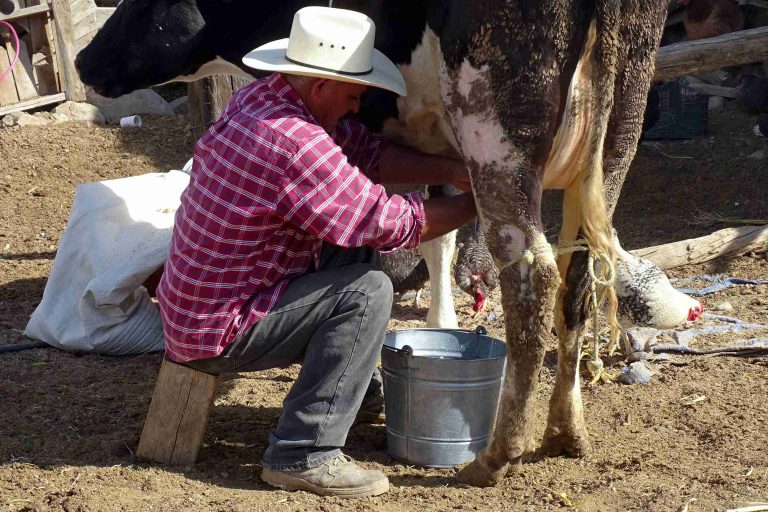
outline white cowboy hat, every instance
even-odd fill
[[[251,68],[284,73],[325,78],[377,87],[392,91],[402,96],[406,96],[406,86],[402,76],[394,64],[373,46],[375,34],[375,24],[367,15],[354,11],[335,8],[311,6],[300,9],[295,14],[289,38],[271,42],[254,49],[243,57],[242,62]]]

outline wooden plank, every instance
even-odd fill
[[[0,20],[5,20],[5,21],[21,19],[29,16],[42,14],[50,11],[50,8],[47,3],[36,6],[16,9],[14,12],[9,15],[0,14]]]
[[[49,91],[43,92],[37,87],[36,72],[31,60],[31,55],[35,54],[35,49],[40,47],[39,41],[40,33],[39,29],[43,16],[34,15],[15,20],[14,24],[22,30],[18,30],[21,46],[19,62],[14,70],[14,78],[20,100],[27,100],[42,95],[51,93]],[[39,0],[14,0],[18,8],[23,8],[36,7],[40,5]],[[20,76],[22,71],[26,71],[26,74],[32,83],[30,88],[30,85],[24,76]],[[24,66],[23,70],[18,66]],[[22,33],[26,30],[26,34]],[[31,89],[35,89],[33,93]]]
[[[64,93],[59,93],[57,94],[39,97],[34,99],[5,106],[0,107],[0,116],[3,116],[9,113],[31,109],[51,104],[65,101],[66,97]],[[4,49],[0,49],[0,53],[4,52]]]
[[[71,12],[73,27],[85,19],[94,15],[95,7],[96,9],[95,3],[88,2],[87,0],[70,0],[70,12]]]
[[[95,28],[87,33],[81,35],[75,39],[75,48],[78,53],[87,46],[90,42],[95,36],[99,29]]]
[[[195,462],[203,437],[207,420],[215,398],[220,377],[197,371],[188,367],[163,360],[137,451],[137,457],[172,465],[188,465]]]
[[[35,82],[39,95],[52,94],[58,92],[58,88],[55,84],[55,77],[53,69],[50,65],[51,59],[47,36],[45,32],[45,18],[38,16],[27,18],[29,26],[28,29],[29,33],[30,49],[31,59]],[[48,65],[36,65],[36,56],[45,55]]]
[[[736,256],[750,252],[763,252],[768,251],[768,225],[722,229],[706,236],[630,251],[634,255],[648,259],[662,269],[668,269],[690,264],[700,263],[724,256]]]
[[[20,40],[18,51],[18,60],[11,73],[17,92],[18,98],[21,101],[29,100],[38,96],[38,92],[35,86],[33,78],[34,73],[29,55],[25,43]],[[13,47],[13,42],[9,39],[5,39],[5,47],[9,60],[14,58],[16,48]]]
[[[709,84],[697,79],[693,77],[686,77],[681,80],[690,88],[695,91],[712,96],[718,96],[728,98],[735,98],[735,87],[728,87]]]
[[[74,34],[73,32],[74,41],[77,42],[85,36],[97,28],[96,25],[95,16],[84,20],[74,26]]]
[[[53,68],[56,87],[56,91],[59,92],[63,90],[63,80],[61,77],[62,74],[59,65],[59,59],[56,44],[56,40],[53,20],[51,14],[53,13],[48,13],[44,19],[45,23],[44,27],[46,36],[48,41],[47,49],[48,48],[47,56]]]
[[[30,54],[33,55],[40,52],[44,52],[45,48],[49,43],[45,32],[46,16],[32,16],[25,19],[29,33],[30,47]],[[27,6],[37,5],[40,0],[26,0],[26,7]],[[20,2],[24,2],[25,0],[19,0]]]
[[[654,80],[658,80],[691,74],[702,71],[743,64],[762,61],[768,58],[768,26],[729,33],[716,37],[677,43],[659,48],[656,59]]]
[[[108,7],[96,7],[95,17],[97,25],[99,29],[114,12],[116,8]]]
[[[97,7],[93,19],[87,23],[83,22],[76,28],[75,39],[75,45],[78,52],[84,48],[93,38],[109,17],[114,13],[115,9],[113,8],[107,8]]]
[[[0,82],[0,107],[15,104],[19,101],[17,92],[13,80],[6,76],[6,79]],[[11,60],[9,55],[5,48],[5,44],[0,44],[0,69],[5,70],[10,66]]]
[[[63,84],[63,88],[68,100],[77,101],[84,101],[86,98],[84,86],[80,80],[74,65],[75,54],[73,31],[68,0],[52,0],[53,14],[53,20],[56,31],[56,44],[58,56],[59,67]]]
[[[20,27],[29,34],[31,30],[30,21],[31,19],[40,18],[40,16],[29,16],[24,18],[16,20],[14,23],[19,27]],[[32,2],[34,0],[14,0],[18,8],[33,7],[40,4]],[[19,30],[19,35],[20,39],[24,36]]]
[[[58,85],[53,67],[47,55],[42,53],[37,53],[32,56],[32,65],[34,73],[34,79],[39,95],[49,95],[59,93]]]

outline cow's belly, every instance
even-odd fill
[[[384,133],[393,140],[427,153],[460,156],[483,164],[494,163],[514,172],[519,162],[518,151],[507,137],[492,107],[482,112],[474,111],[470,114],[453,112],[453,121],[447,112],[443,98],[449,93],[445,88],[455,86],[456,91],[468,102],[472,101],[471,92],[479,81],[485,81],[485,69],[475,69],[465,61],[456,77],[448,76],[436,34],[428,26],[420,44],[411,54],[411,63],[397,66],[406,81],[408,95],[397,99],[398,118],[385,120],[383,127]],[[576,175],[575,167],[567,165],[547,165],[543,177],[543,188],[566,188]]]

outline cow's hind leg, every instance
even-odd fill
[[[576,147],[589,147],[586,157],[593,159],[602,157],[602,162],[594,160],[585,167],[593,170],[589,176],[605,182],[598,191],[595,180],[585,196],[575,181],[565,192],[560,243],[565,246],[585,236],[586,221],[594,222],[595,213],[604,212],[608,218],[598,224],[607,226],[619,195],[622,183],[634,155],[641,128],[648,86],[653,73],[653,63],[666,16],[666,1],[606,3],[596,11],[598,18],[603,16],[602,31],[614,31],[613,37],[599,37],[596,44],[603,46],[599,53],[602,58],[595,61],[597,72],[589,73],[590,66],[582,66],[581,95],[588,94],[591,88],[595,89],[594,119],[587,124],[599,137],[590,137]],[[551,454],[584,455],[589,446],[584,422],[579,381],[579,364],[580,344],[591,309],[589,295],[588,254],[583,252],[562,255],[558,261],[563,281],[556,309],[556,324],[559,338],[558,365],[554,391],[550,403],[548,422],[542,447]],[[590,109],[576,109],[571,117],[578,118]],[[602,236],[611,236],[605,229]],[[632,37],[619,36],[619,32]],[[567,154],[572,161],[575,155]]]
[[[542,448],[544,452],[550,455],[565,454],[576,457],[584,456],[589,449],[588,435],[585,426],[580,387],[579,368],[581,349],[581,342],[585,329],[585,322],[589,304],[583,301],[589,282],[587,267],[588,256],[586,252],[565,253],[558,261],[564,283],[558,292],[555,310],[555,324],[559,340],[558,349],[558,360],[554,390],[550,400],[548,421]],[[565,192],[563,208],[564,225],[561,231],[560,244],[564,246],[574,242],[579,228],[578,196],[572,188]]]
[[[479,452],[475,461],[460,472],[457,477],[461,482],[478,486],[495,485],[505,475],[509,463],[519,464],[523,456],[533,449],[529,426],[546,342],[550,337],[556,294],[560,281],[554,254],[542,231],[539,216],[539,198],[534,198],[526,204],[513,204],[517,214],[513,222],[500,222],[499,215],[484,214],[483,223],[490,250],[502,270],[500,280],[508,346],[506,371],[494,430],[488,446]],[[506,197],[523,197],[528,194],[509,191]],[[481,197],[481,205],[488,206],[489,202],[483,202]]]

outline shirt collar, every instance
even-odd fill
[[[290,83],[279,73],[275,73],[266,78],[266,80],[268,85],[279,97],[287,102],[300,107],[314,124],[318,124],[298,94]]]

